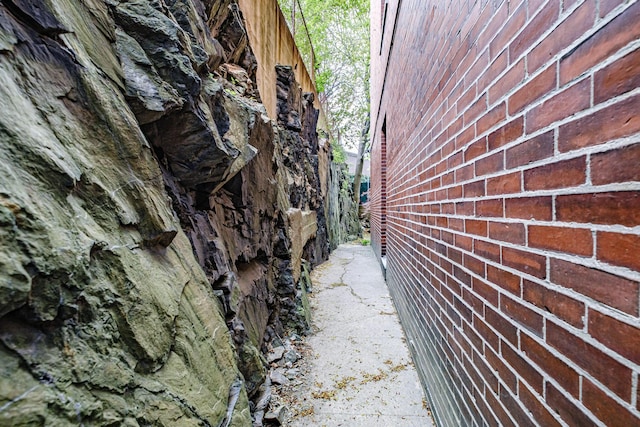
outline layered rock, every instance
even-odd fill
[[[328,168],[328,189],[326,199],[326,203],[328,207],[328,212],[327,216],[329,224],[329,239],[331,251],[341,243],[354,240],[362,235],[362,231],[358,211],[358,206],[354,201],[353,192],[353,188],[350,184],[347,164],[331,162]]]
[[[279,116],[273,121],[266,114],[255,86],[255,62],[236,3],[229,0],[85,0],[47,1],[5,0],[0,6],[0,163],[0,425],[195,425],[238,426],[251,424],[250,401],[267,374],[263,354],[272,339],[288,328],[303,330],[307,321],[300,301],[305,297],[300,284],[304,260],[316,265],[328,255],[327,207],[322,200],[328,185],[319,178],[327,175],[327,148],[319,148],[312,95],[301,93],[288,67],[278,69]]]

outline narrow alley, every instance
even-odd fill
[[[293,412],[297,414],[289,425],[296,427],[309,426],[433,426],[419,380],[411,359],[401,327],[379,265],[370,246],[344,244],[332,253],[329,260],[315,269],[312,275],[313,290],[311,299],[313,332],[306,340],[310,349],[307,358],[309,373],[296,391],[300,400]]]

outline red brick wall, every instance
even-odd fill
[[[433,0],[390,0],[393,20],[372,41],[373,106],[372,193],[372,241],[378,255],[386,232],[387,278],[438,422],[444,425],[640,425],[640,3],[634,1],[594,0],[439,1]],[[386,224],[381,220],[382,204],[382,120],[386,120]]]
[[[377,144],[373,148],[372,153],[377,160],[372,165],[371,180],[369,195],[370,207],[370,218],[371,234],[377,237],[372,242],[373,249],[377,256],[380,258],[386,255],[386,233],[387,225],[386,218],[387,214],[386,173],[387,169],[386,150],[386,127],[383,122]]]

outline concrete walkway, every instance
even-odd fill
[[[361,426],[426,427],[433,426],[419,381],[411,360],[401,328],[378,263],[370,246],[342,245],[331,255],[330,260],[315,269],[312,275],[313,289],[311,300],[314,333],[306,340],[311,350],[308,356],[310,372],[304,379],[304,402],[289,425],[298,427],[317,426],[341,426],[354,427]]]

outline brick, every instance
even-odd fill
[[[472,125],[468,127],[463,131],[456,137],[455,146],[457,148],[461,148],[465,146],[471,142],[476,137],[475,126]]]
[[[503,28],[498,32],[493,40],[490,44],[490,51],[494,56],[494,52],[500,52],[504,47],[508,45],[510,40],[519,32],[526,22],[526,5],[523,4],[515,10],[510,15]]]
[[[621,339],[613,333],[606,337],[607,320],[635,326],[639,315],[639,284],[624,277],[636,278],[632,250],[640,246],[640,225],[623,225],[634,222],[635,204],[615,192],[633,192],[640,179],[640,129],[634,131],[635,117],[618,117],[640,109],[628,100],[640,96],[635,76],[630,71],[640,34],[615,34],[629,40],[573,78],[538,94],[517,92],[550,66],[558,70],[571,54],[568,50],[592,36],[627,7],[635,8],[637,1],[607,0],[496,0],[441,4],[433,8],[419,2],[409,2],[400,9],[396,36],[399,42],[389,63],[389,74],[382,99],[378,102],[380,86],[372,91],[375,117],[390,119],[388,152],[381,153],[380,123],[375,125],[372,164],[372,230],[377,254],[383,240],[381,198],[382,153],[388,160],[388,207],[389,283],[403,308],[404,321],[415,336],[417,359],[429,375],[440,376],[454,397],[451,408],[461,407],[458,419],[482,425],[605,425],[583,406],[583,384],[590,380],[624,409],[640,415],[638,365],[624,359]],[[538,337],[548,323],[579,337],[632,371],[633,394],[626,403],[602,385],[598,378]],[[574,266],[576,262],[596,267],[585,276],[561,277],[558,281],[582,281],[566,287],[552,280],[552,257]],[[547,7],[565,9],[554,27],[531,24]],[[520,294],[513,294],[493,282],[499,269],[516,278]],[[608,192],[620,200],[592,208],[579,197]],[[562,205],[573,197],[582,207],[567,214],[584,218],[586,222],[561,219]],[[514,102],[519,95],[535,99],[513,115],[508,114],[510,96]],[[485,352],[505,365],[504,381],[486,365]],[[522,25],[512,25],[495,37],[520,8],[529,19]],[[510,221],[527,230],[526,239],[505,229]],[[504,164],[493,170],[489,158],[501,151]],[[429,59],[412,68],[412,52]],[[562,170],[578,157],[575,169]],[[617,294],[600,294],[606,285]],[[618,28],[618,33],[633,29],[635,24]],[[513,134],[508,131],[510,125],[521,125]],[[384,56],[377,70],[385,72]],[[595,98],[594,108],[584,101]],[[605,303],[572,287],[603,299]],[[433,356],[429,367],[425,355]],[[597,19],[598,11],[608,18]]]
[[[514,147],[507,149],[505,157],[506,157],[506,169],[513,168],[529,164],[533,162],[545,159],[553,156],[554,152],[554,131],[549,131],[545,133],[526,140],[518,145]]]
[[[451,155],[456,149],[456,145],[454,140],[449,140],[442,146],[441,151],[441,155],[442,159],[447,161],[447,164],[450,168]]]
[[[506,69],[508,57],[507,56],[508,51],[504,50],[501,54],[496,57],[485,72],[481,75],[478,81],[478,90],[482,92],[492,83],[496,80],[496,78]]]
[[[455,235],[455,239],[454,241],[456,246],[460,248],[468,251],[471,252],[473,248],[473,240],[470,236]]]
[[[525,413],[511,393],[501,387],[500,400],[504,402],[505,407],[516,422],[519,427],[525,427],[529,426],[533,427],[537,427],[537,425],[530,417],[527,413]]]
[[[480,98],[473,103],[464,113],[463,117],[465,126],[466,126],[473,122],[482,114],[487,110],[487,97],[484,93]]]
[[[441,182],[442,186],[446,186],[451,185],[454,181],[454,174],[453,172],[449,172],[447,173],[441,177]],[[453,162],[453,156],[448,158],[448,162]],[[453,168],[449,165],[449,169]]]
[[[472,386],[470,387],[469,392],[471,395],[479,393],[478,392],[480,389],[480,394],[484,394],[484,382],[479,374],[476,369],[472,361],[466,355],[463,359],[464,367],[465,374],[469,377],[469,380]]]
[[[467,198],[485,196],[485,180],[481,180],[470,183],[464,184],[463,189],[464,197]]]
[[[554,315],[559,319],[564,321],[575,327],[580,329],[584,326],[585,304],[570,297],[543,286],[537,283],[527,280],[523,280],[522,288],[523,292],[523,299],[532,304]]]
[[[596,250],[597,258],[608,263],[625,267],[632,269],[636,271],[640,271],[640,258],[638,255],[638,248],[640,248],[640,236],[631,234],[622,234],[610,232],[597,232],[597,246]]]
[[[585,370],[616,394],[623,399],[629,401],[631,397],[631,381],[632,373],[631,369],[618,362],[580,337],[575,335],[562,327],[557,325],[552,322],[547,322],[546,327],[546,341],[552,346]]]
[[[502,295],[500,299],[500,305],[501,311],[528,330],[539,336],[542,336],[543,320],[541,315],[523,305],[521,301],[517,301],[504,295]]]
[[[473,216],[475,213],[475,206],[474,202],[468,201],[466,202],[456,202],[455,204],[456,210],[456,214],[460,216]]]
[[[502,269],[500,269],[491,265],[487,265],[487,280],[494,284],[516,296],[520,296],[521,292],[521,278],[513,274]]]
[[[487,349],[485,352],[485,359],[488,364],[502,381],[512,390],[515,390],[517,386],[517,380],[516,376],[507,365],[502,357],[498,356],[492,349]],[[504,340],[501,345],[504,346]]]
[[[466,285],[470,287],[471,285],[471,276],[465,271],[461,268],[455,265],[454,270],[454,276],[461,282]],[[460,292],[457,293],[460,294]]]
[[[545,190],[563,188],[581,185],[585,183],[586,179],[586,156],[558,162],[524,171],[524,188],[529,191],[536,190]]]
[[[535,254],[526,251],[504,247],[502,249],[502,258],[505,265],[538,278],[545,278],[546,274],[546,258],[543,256]]]
[[[486,25],[479,36],[477,44],[480,46],[487,46],[495,37],[498,31],[505,23],[509,15],[509,4],[504,2],[496,5],[486,5],[487,8],[491,9],[491,13],[488,20],[488,23],[481,23],[482,26]],[[494,57],[500,52],[495,52],[491,51],[492,57]]]
[[[525,333],[520,334],[521,342],[521,350],[530,360],[541,368],[549,376],[555,379],[567,392],[576,397],[579,395],[580,377],[574,369],[551,353],[544,345],[537,342],[536,340]]]
[[[539,393],[542,393],[543,383],[543,377],[536,369],[508,345],[502,342],[501,347],[501,352],[503,357],[509,366],[511,366],[521,378],[523,378],[526,383]]]
[[[467,254],[464,254],[464,266],[476,274],[482,277],[485,277],[485,263],[477,258]]]
[[[622,14],[617,17],[562,58],[560,64],[560,75],[561,85],[572,80],[610,56],[624,46],[637,39],[640,34],[640,4],[636,3],[631,6]]]
[[[596,0],[586,0],[575,12],[571,14],[550,34],[541,41],[528,55],[527,60],[527,64],[529,72],[535,72],[541,66],[549,61],[561,51],[568,46],[591,28],[595,20]]]
[[[489,237],[492,239],[518,244],[524,244],[525,240],[525,234],[526,234],[524,225],[519,223],[507,223],[489,222]]]
[[[452,247],[447,247],[447,256],[450,261],[456,264],[462,264],[462,252]]]
[[[463,125],[463,121],[462,117],[458,117],[458,118],[450,123],[446,128],[447,135],[447,139],[451,139],[452,138],[461,130]],[[444,122],[444,117],[443,120]]]
[[[463,182],[472,179],[474,176],[474,166],[475,165],[472,164],[465,166],[456,170],[455,172],[455,176],[456,182]]]
[[[476,60],[471,67],[468,68],[468,72],[465,74],[464,79],[466,83],[476,81],[481,73],[489,64],[489,58],[488,49],[484,49],[481,53],[471,56],[471,58],[475,58]],[[482,93],[482,90],[478,90],[478,93]]]
[[[566,118],[571,116],[590,107],[591,103],[591,78],[586,78],[567,88],[548,99],[528,112],[526,116],[527,124],[527,133],[532,133],[540,129],[548,126],[552,123]]]
[[[640,66],[640,49],[637,49],[599,71],[594,74],[594,103],[600,103],[640,87],[640,75],[637,71]]]
[[[613,192],[559,196],[556,198],[556,213],[558,221],[599,224],[618,224],[630,227],[634,227],[640,224],[640,191],[625,191],[621,192]]]
[[[489,393],[486,396],[488,404],[497,416],[499,420],[499,425],[502,427],[511,427],[516,426],[512,420],[509,416],[504,408],[497,398],[493,394]],[[506,2],[503,4],[507,4]]]
[[[463,186],[461,185],[456,185],[458,186],[454,186],[447,189],[447,198],[451,200],[461,198],[463,197]]]
[[[552,200],[551,196],[542,196],[540,197],[512,198],[505,200],[505,217],[511,218],[532,219],[543,221],[550,221],[552,218]]]
[[[490,325],[497,331],[500,336],[508,341],[516,347],[518,338],[517,328],[513,325],[500,313],[496,311],[492,308],[486,305],[485,310],[485,319],[489,325]]]
[[[456,209],[455,204],[451,203],[442,203],[440,206],[440,212],[445,215],[452,215],[454,214]],[[457,222],[457,219],[453,218],[449,218],[449,227],[454,228],[451,224],[451,221],[456,220]]]
[[[553,417],[551,413],[543,404],[544,399],[541,396],[539,391],[538,394],[533,393],[525,386],[519,385],[518,391],[519,391],[518,395],[520,399],[525,406],[531,413],[534,419],[541,425],[547,427],[558,426],[562,425]]]
[[[609,13],[616,7],[626,2],[623,0],[600,0],[600,17],[604,17],[605,16]]]
[[[484,315],[484,302],[472,292],[465,288],[463,290],[463,298],[465,302],[469,305],[474,312],[482,316]],[[466,321],[470,323],[469,319]],[[468,331],[465,331],[466,335]]]
[[[550,280],[559,285],[573,290],[602,303],[635,316],[638,314],[638,301],[640,293],[640,284],[605,272],[566,261],[552,258],[550,262]],[[637,254],[637,245],[633,254]]]
[[[504,152],[499,152],[494,154],[476,161],[476,176],[479,177],[488,174],[494,173],[500,171],[504,169]]]
[[[461,164],[462,164],[463,158],[463,154],[461,150],[456,153],[448,156],[447,159],[447,166],[448,170],[449,170],[453,169]],[[444,181],[443,180],[443,185],[446,185]],[[452,178],[453,180],[453,176],[452,174]]]
[[[583,396],[582,400],[584,405],[599,419],[609,426],[631,426],[640,424],[640,418],[633,414],[629,410],[612,399],[597,386],[587,379],[583,381]]]
[[[518,58],[538,40],[547,29],[552,27],[558,18],[559,14],[559,2],[552,1],[547,3],[543,9],[530,21],[514,41],[509,45],[510,57],[512,61]]]
[[[579,407],[575,403],[569,399],[558,389],[553,385],[547,382],[546,389],[546,400],[551,407],[558,413],[564,422],[573,427],[591,426],[596,423]]]
[[[640,165],[640,144],[633,145],[610,151],[592,155],[591,160],[591,178],[594,185],[601,185],[631,181],[640,181],[640,168],[637,166]]]
[[[487,139],[488,143],[489,151],[491,151],[514,141],[524,134],[524,120],[523,116],[520,116],[489,134]]]
[[[488,236],[488,223],[487,221],[471,219],[465,219],[465,230],[467,233],[485,237]]]
[[[517,192],[521,191],[521,186],[522,176],[521,172],[514,172],[514,173],[503,175],[496,177],[487,179],[486,188],[487,195],[493,195],[517,193]]]
[[[435,170],[435,174],[438,175],[442,174],[442,173],[446,172],[447,168],[447,164],[446,160],[444,160],[442,161],[436,165]]]
[[[472,345],[473,349],[473,356],[475,361],[476,356],[478,352],[483,353],[484,351],[484,344],[481,337],[474,329],[473,324],[463,324],[463,331],[470,341]],[[484,309],[477,314],[483,315]],[[478,300],[480,298],[474,298]],[[485,305],[482,303],[483,307]],[[474,314],[474,319],[476,316]]]
[[[536,11],[547,1],[544,0],[528,0],[526,1],[527,5],[528,15],[530,17],[534,16]],[[565,3],[569,0],[564,0]]]
[[[472,289],[481,297],[496,308],[498,305],[498,291],[493,287],[481,280],[476,278],[472,278]]]
[[[592,309],[590,309],[588,315],[588,330],[589,334],[600,342],[636,365],[640,364],[640,327],[639,329],[637,318],[627,319],[635,324],[626,323]]]
[[[481,417],[482,417],[484,425],[488,427],[497,427],[500,425],[494,415],[489,409],[489,407],[485,399],[483,388],[478,391],[474,392],[473,397],[474,404],[478,409]]]
[[[566,11],[570,9],[573,5],[579,1],[580,0],[564,0],[563,3],[563,11]]]
[[[506,118],[506,103],[504,102],[499,104],[482,116],[479,119],[476,124],[476,132],[478,136],[482,134],[502,121]]]
[[[508,98],[508,110],[510,115],[514,115],[524,109],[538,99],[556,88],[557,83],[556,78],[556,67],[554,63],[546,69],[526,83],[523,87],[518,90]]]
[[[486,136],[483,136],[478,140],[467,146],[464,152],[464,161],[467,162],[487,152],[487,145]]]
[[[508,69],[508,70],[494,85],[490,87],[488,94],[489,103],[492,104],[498,101],[521,82],[522,82],[525,76],[524,60],[521,60],[515,65]]]
[[[600,110],[582,118],[561,126],[559,130],[558,149],[562,152],[566,152],[580,148],[602,144],[615,139],[625,137],[640,131],[640,115],[636,114],[640,107],[640,95],[636,95]]]
[[[499,339],[497,334],[492,330],[488,326],[485,322],[475,315],[473,317],[473,324],[475,329],[478,333],[485,341],[492,348],[497,351],[499,344]],[[482,370],[482,364],[479,360],[476,365]],[[490,379],[492,375],[487,375],[487,373],[484,373],[483,376]],[[497,380],[495,383],[495,388],[497,391]],[[485,355],[487,352],[486,347],[485,349]]]
[[[437,217],[436,220],[436,225],[437,227],[446,228],[448,227],[448,218],[444,217]]]
[[[472,310],[465,304],[463,302],[460,298],[456,297],[454,299],[454,306],[456,310],[465,321],[469,323],[471,322]],[[453,333],[456,334],[456,340],[461,347],[464,347],[463,351],[466,353],[469,353],[468,343],[461,337],[458,339],[459,330],[457,328]]]
[[[593,239],[591,230],[566,227],[559,227],[530,225],[528,228],[528,240],[529,246],[538,248],[570,253],[583,256],[591,256],[593,253]]]
[[[475,240],[474,245],[474,250],[475,254],[483,258],[491,260],[496,262],[500,262],[500,246],[492,243],[486,242],[479,240]]]
[[[481,217],[503,217],[503,203],[502,199],[490,199],[488,200],[483,200],[476,202],[476,216]]]

